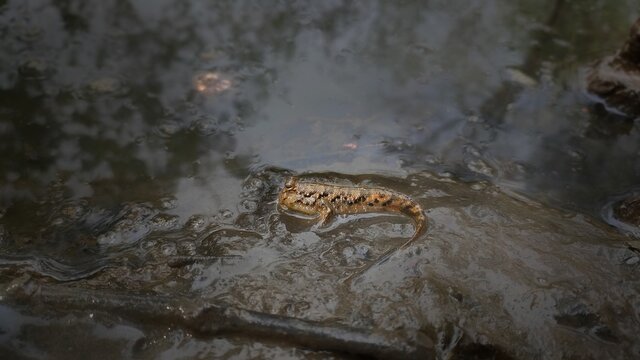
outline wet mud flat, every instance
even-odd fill
[[[0,359],[218,358],[339,359],[348,358],[639,359],[639,324],[640,124],[637,120],[640,47],[637,0],[432,2],[418,1],[269,2],[248,0],[187,2],[8,0],[0,3],[0,65]],[[426,232],[416,232],[410,218],[388,214],[339,215],[328,224],[277,210],[278,194],[290,174],[315,183],[386,189],[415,201],[427,216]],[[382,255],[390,253],[388,260],[366,269]],[[415,232],[420,236],[401,249]]]
[[[14,253],[2,256],[2,353],[26,359],[45,352],[51,356],[120,356],[141,358],[211,356],[222,358],[251,357],[334,358],[366,357],[517,358],[633,358],[639,354],[640,306],[639,254],[627,245],[629,238],[598,220],[584,215],[552,209],[484,182],[466,183],[424,172],[403,179],[371,175],[349,176],[332,173],[302,174],[305,179],[344,184],[383,187],[399,191],[415,199],[426,210],[428,229],[420,239],[348,284],[344,280],[381,254],[403,243],[414,229],[408,219],[388,215],[340,217],[330,228],[310,230],[313,222],[279,212],[274,201],[289,172],[266,169],[245,178],[238,214],[194,227],[194,220],[158,225],[159,208],[147,207],[150,214],[117,231],[131,231],[156,224],[154,229],[132,243],[116,244],[104,242],[93,250],[110,261],[81,276],[63,278],[65,273],[77,273],[78,265],[50,276],[46,267],[33,266],[34,261],[8,264]],[[10,232],[2,240],[8,249],[13,244]]]

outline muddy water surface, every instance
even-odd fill
[[[637,121],[607,113],[583,92],[584,69],[595,59],[614,52],[639,12],[634,1],[559,1],[491,1],[474,4],[450,2],[235,2],[122,1],[91,4],[81,1],[0,1],[0,65],[0,358],[345,358],[357,353],[372,356],[467,358],[632,358],[640,356],[639,254],[633,250],[634,232],[610,226],[601,217],[622,194],[633,193],[638,185],[640,138]],[[414,234],[410,219],[392,215],[340,217],[326,228],[276,209],[277,192],[291,173],[316,181],[387,188],[411,196],[426,210],[429,230],[414,243],[350,282],[344,280]]]

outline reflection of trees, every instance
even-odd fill
[[[583,3],[579,4],[562,0],[549,1],[549,7],[537,7],[549,13],[540,15],[546,18],[539,27],[531,32],[531,37],[527,42],[526,55],[517,68],[525,74],[535,79],[542,77],[545,71],[550,70],[553,75],[560,78],[566,76],[566,66],[571,63],[587,63],[592,61],[600,55],[612,49],[611,41],[616,38],[612,34],[621,34],[625,32],[625,24],[618,20],[625,17],[624,7],[619,4],[593,3],[587,4]],[[510,81],[501,85],[481,107],[481,114],[490,121],[496,123],[502,122],[507,106],[516,100],[523,86]],[[523,11],[535,11],[528,8]]]
[[[372,96],[371,112],[385,112],[407,128],[407,142],[417,143],[415,158],[427,153],[444,153],[457,144],[461,118],[466,111],[473,112],[491,99],[491,90],[499,89],[502,83],[496,72],[519,61],[519,51],[530,46],[526,31],[508,32],[522,25],[518,15],[546,19],[556,3],[566,4],[551,29],[538,31],[571,44],[573,49],[540,36],[533,60],[524,60],[523,71],[534,78],[541,62],[563,57],[569,52],[581,60],[603,41],[585,41],[595,33],[579,30],[595,23],[617,23],[601,19],[620,18],[625,6],[598,3],[599,8],[553,1],[546,8],[537,2],[468,4],[461,10],[459,4],[424,4],[417,2],[356,2],[268,3],[258,1],[200,2],[163,1],[146,4],[121,0],[90,5],[84,1],[28,2],[13,1],[4,6],[0,18],[9,20],[2,25],[4,55],[0,61],[3,68],[22,69],[0,79],[0,142],[3,203],[10,204],[21,198],[38,198],[55,179],[63,179],[67,185],[67,196],[83,197],[98,191],[114,195],[113,202],[153,196],[149,189],[164,193],[181,177],[197,175],[221,166],[236,176],[245,175],[249,160],[226,155],[234,152],[238,130],[263,119],[259,106],[269,98],[279,75],[310,47],[321,47],[327,60],[335,63],[336,76],[367,77],[362,88]],[[192,80],[201,71],[221,72],[234,81],[232,89],[211,98],[195,92]],[[145,190],[135,194],[127,184],[148,183]],[[477,130],[480,142],[496,136]],[[317,45],[304,42],[317,34]],[[346,73],[368,67],[362,74]],[[494,38],[503,41],[496,47]],[[456,154],[449,160],[459,162]],[[373,83],[368,77],[380,77]]]
[[[126,1],[90,4],[84,1],[28,2],[14,1],[0,12],[2,33],[4,54],[0,62],[5,69],[13,67],[14,73],[0,76],[0,160],[2,216],[2,224],[11,236],[11,243],[19,253],[44,252],[59,259],[82,259],[95,249],[95,237],[106,228],[92,223],[96,217],[107,224],[113,222],[122,203],[128,201],[157,201],[160,197],[172,194],[176,181],[189,175],[205,177],[217,167],[225,168],[232,176],[245,176],[248,163],[242,156],[229,156],[235,149],[235,134],[241,124],[248,125],[274,74],[262,61],[275,52],[276,56],[290,43],[284,35],[295,30],[292,23],[282,22],[285,7],[264,11],[259,17],[247,18],[254,12],[249,8],[215,5],[210,9],[198,9],[191,2],[171,2],[159,7],[157,2],[142,6]],[[214,97],[204,96],[193,90],[193,76],[204,70],[220,71],[233,79],[235,88]],[[78,202],[66,204],[66,199],[88,197],[89,203]],[[65,215],[75,211],[83,213],[78,220]],[[72,222],[58,226],[51,223],[61,218]],[[213,11],[216,16],[209,18],[199,11]],[[280,30],[272,29],[272,23],[280,23]],[[208,52],[213,53],[213,58],[201,56]],[[10,25],[19,30],[10,32]]]
[[[24,82],[18,82],[14,88],[0,90],[0,104],[3,114],[0,148],[3,155],[0,159],[0,168],[6,182],[12,182],[13,180],[30,178],[32,172],[45,173],[53,160],[49,151],[55,144],[55,138],[59,133],[59,129],[49,129],[47,122],[48,112],[45,105],[47,99],[41,94],[33,95],[28,91],[27,86]],[[17,182],[13,186],[19,186]],[[5,197],[9,195],[5,193]]]
[[[528,160],[531,170],[537,172],[527,182],[531,190],[537,192],[542,190],[551,201],[597,214],[606,198],[637,186],[638,163],[637,154],[640,149],[637,131],[632,131],[633,122],[616,115],[607,113],[587,102],[582,96],[583,89],[582,79],[575,80],[575,70],[571,66],[567,72],[567,63],[574,62],[583,66],[590,66],[594,60],[614,51],[623,40],[629,25],[625,19],[629,16],[619,4],[594,3],[590,7],[567,2],[557,16],[559,21],[550,30],[553,37],[546,42],[538,42],[537,58],[540,66],[532,68],[531,75],[553,75],[553,79],[545,79],[540,89],[534,91],[534,98],[545,98],[539,109],[529,109],[524,101],[515,100],[517,108],[503,120],[508,124],[505,130],[515,129],[543,134]],[[565,90],[567,77],[576,91],[569,92]],[[546,96],[539,96],[543,91],[550,94]],[[594,31],[581,31],[581,29],[598,29]]]
[[[0,101],[3,116],[0,170],[5,175],[3,196],[6,202],[19,194],[11,189],[19,184],[29,194],[35,195],[63,171],[79,183],[110,179],[177,178],[193,171],[192,163],[211,152],[233,152],[236,119],[247,121],[268,82],[263,79],[266,69],[260,62],[267,54],[284,49],[296,28],[284,20],[287,8],[263,8],[258,18],[249,7],[214,4],[208,9],[198,9],[189,2],[165,3],[155,15],[156,4],[139,7],[127,1],[90,5],[82,1],[26,3],[11,3],[4,16],[9,17],[14,13],[31,20],[24,27],[30,31],[39,24],[45,24],[39,36],[24,43],[20,37],[4,40],[6,49],[15,49],[2,64],[6,64],[32,58],[43,59],[56,72],[48,76],[23,76],[10,84],[4,84]],[[191,80],[198,70],[209,68],[224,72],[235,78],[237,89],[214,99],[201,97],[193,91]],[[198,56],[211,48],[214,52],[213,60],[198,60]],[[213,17],[193,15],[208,10]]]
[[[391,152],[404,154],[410,163],[424,166],[424,154],[433,154],[443,160],[443,166],[460,174],[478,176],[478,172],[477,159],[494,168],[492,173],[508,183],[513,180],[520,191],[523,185],[538,196],[540,191],[561,204],[578,204],[579,209],[591,211],[600,198],[630,187],[637,178],[637,166],[624,165],[637,163],[637,153],[640,149],[637,132],[629,133],[629,124],[609,116],[605,121],[593,121],[600,117],[585,107],[579,82],[576,78],[576,64],[584,65],[612,51],[627,32],[628,24],[619,20],[629,18],[627,11],[637,11],[631,4],[592,2],[580,4],[558,0],[546,2],[548,6],[526,2],[518,4],[518,14],[540,19],[539,23],[523,22],[515,15],[512,23],[496,24],[507,37],[498,37],[492,42],[481,34],[476,36],[467,30],[467,37],[478,41],[459,44],[469,48],[459,52],[460,58],[452,60],[451,69],[461,62],[493,62],[494,68],[479,68],[481,75],[454,69],[452,77],[468,74],[472,75],[458,86],[451,86],[455,79],[416,88],[432,99],[447,99],[429,105],[432,109],[418,103],[418,90],[414,95],[396,97],[409,114],[423,112],[426,126],[431,128],[419,135],[413,134],[415,145],[412,150],[387,148]],[[510,79],[503,79],[509,67],[537,82],[534,86]],[[441,104],[455,105],[443,112]],[[612,134],[629,134],[631,137],[617,137]],[[513,47],[517,52],[505,51],[504,47]],[[408,106],[405,98],[415,101]],[[440,79],[435,76],[430,82],[435,83]],[[515,31],[507,32],[512,25]],[[487,76],[479,81],[478,76]],[[478,67],[472,63],[468,67]]]
[[[125,216],[132,202],[157,203],[162,196],[173,195],[180,179],[195,177],[203,182],[210,181],[217,168],[223,168],[227,174],[240,178],[246,177],[251,161],[250,154],[234,154],[238,130],[263,117],[254,116],[267,98],[280,69],[285,68],[297,53],[297,37],[302,27],[318,29],[330,39],[336,37],[360,15],[355,4],[306,4],[247,2],[186,2],[174,1],[142,3],[122,0],[90,4],[84,1],[30,2],[13,1],[0,11],[1,33],[16,35],[2,37],[4,53],[0,63],[6,69],[15,69],[14,73],[0,77],[0,168],[3,212],[0,234],[6,229],[11,238],[2,242],[19,256],[52,257],[65,263],[93,269],[90,261],[103,258],[96,239]],[[198,93],[193,86],[194,77],[205,71],[218,72],[232,80],[232,88],[214,96]],[[147,218],[130,221],[143,229]]]

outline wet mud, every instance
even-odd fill
[[[627,359],[640,357],[637,335],[640,331],[640,251],[637,196],[640,171],[640,127],[631,112],[614,101],[633,94],[605,82],[589,90],[594,74],[618,78],[617,69],[632,74],[630,62],[614,62],[620,54],[638,55],[628,31],[640,15],[636,0],[432,2],[416,1],[267,2],[254,0],[187,2],[0,0],[0,167],[0,358],[323,359],[399,358],[486,359]],[[353,211],[348,203],[327,223],[278,209],[278,195],[292,174],[307,182],[350,188],[383,189],[422,208],[427,221],[419,235],[407,213]]]
[[[26,313],[46,311],[50,316],[70,312],[80,317],[101,313],[104,321],[122,323],[141,329],[160,323],[200,338],[235,336],[241,349],[250,340],[285,348],[289,342],[296,348],[380,357],[441,356],[475,351],[515,358],[567,356],[630,357],[638,350],[634,335],[640,330],[637,317],[638,267],[626,260],[635,254],[625,245],[626,237],[586,216],[549,208],[530,199],[511,197],[495,186],[476,186],[427,173],[416,174],[404,179],[371,175],[350,176],[333,173],[305,174],[307,178],[345,184],[375,186],[402,191],[422,205],[430,221],[428,230],[417,241],[366,272],[354,283],[344,283],[345,278],[389,250],[399,246],[412,234],[412,223],[401,216],[340,216],[337,225],[319,231],[311,229],[313,223],[279,211],[275,199],[290,171],[266,169],[244,179],[244,199],[257,203],[256,208],[195,232],[188,224],[155,228],[147,237],[120,247],[116,258],[111,243],[100,244],[112,255],[113,262],[99,271],[63,283],[45,269],[23,264],[3,265],[4,300],[25,308]],[[157,223],[156,216],[147,216],[132,228]],[[154,348],[142,353],[149,355],[160,349]]]

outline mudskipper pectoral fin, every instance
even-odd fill
[[[322,209],[320,215],[320,219],[318,225],[319,227],[323,227],[327,226],[329,222],[333,219],[334,215],[334,212],[332,208],[326,201],[322,200],[322,205],[323,203]]]

